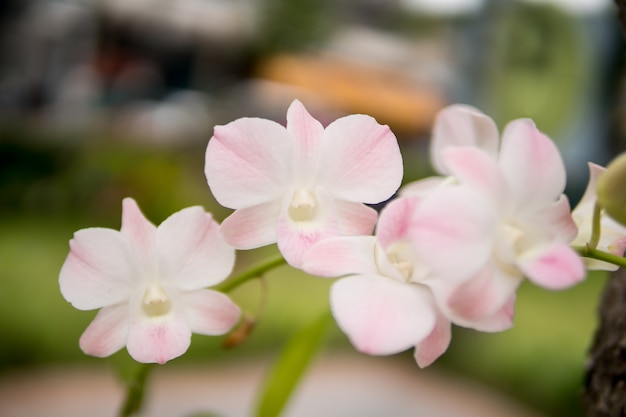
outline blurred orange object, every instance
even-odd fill
[[[257,66],[255,75],[261,79],[291,85],[319,96],[322,101],[339,111],[347,113],[363,113],[375,117],[378,122],[389,125],[396,133],[409,134],[417,134],[430,132],[435,115],[446,103],[442,92],[431,86],[424,85],[411,77],[409,73],[400,69],[367,64],[330,54],[317,54],[315,55],[277,55],[264,60]]]

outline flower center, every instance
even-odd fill
[[[317,212],[317,206],[315,198],[309,190],[297,189],[295,192],[290,203],[288,210],[289,217],[294,221],[299,222],[304,222],[313,220]]]
[[[412,277],[414,269],[414,256],[412,252],[411,245],[406,242],[397,242],[388,247],[387,256],[392,265],[393,265],[406,281],[409,281]]]
[[[171,310],[172,304],[170,299],[161,286],[155,285],[150,285],[145,292],[142,301],[142,310],[150,317],[159,317],[168,314]]]

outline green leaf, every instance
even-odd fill
[[[263,391],[258,404],[256,417],[275,417],[279,416],[294,389],[325,339],[328,327],[332,320],[330,312],[326,311],[323,315],[307,326],[300,329],[288,342],[265,381]]]

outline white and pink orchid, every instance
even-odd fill
[[[527,119],[514,120],[506,128],[498,151],[498,134],[493,122],[477,110],[466,106],[452,106],[442,111],[434,131],[433,156],[435,167],[454,178],[435,190],[417,207],[411,227],[412,240],[420,257],[439,280],[431,285],[441,304],[449,307],[448,315],[453,321],[476,320],[493,315],[513,302],[516,289],[525,276],[540,286],[552,289],[566,288],[580,281],[586,275],[581,259],[569,245],[578,232],[569,212],[569,203],[563,193],[565,185],[565,169],[556,146]]]
[[[298,267],[307,248],[322,239],[335,236],[371,234],[377,219],[377,212],[364,204],[375,204],[386,200],[392,196],[400,185],[403,174],[402,160],[396,138],[387,126],[380,125],[372,117],[364,115],[350,115],[336,120],[325,128],[307,112],[304,106],[297,100],[288,107],[286,128],[276,122],[259,118],[241,118],[223,126],[217,126],[207,148],[205,171],[209,186],[216,199],[221,205],[235,210],[222,224],[222,231],[226,240],[237,249],[251,249],[277,242],[279,250],[291,265]]]
[[[347,275],[332,286],[330,296],[332,312],[339,326],[347,335],[355,347],[362,352],[375,355],[385,355],[397,353],[415,347],[414,357],[420,367],[428,366],[448,348],[451,336],[451,322],[437,304],[430,285],[439,279],[431,274],[417,254],[411,239],[412,215],[421,202],[419,197],[403,197],[392,201],[382,210],[376,230],[376,236],[360,236],[338,237],[324,240],[311,247],[304,255],[302,269],[317,276],[332,277]],[[471,327],[502,330],[511,326],[512,311],[506,308],[479,322],[469,323]]]
[[[192,332],[207,335],[221,335],[230,330],[239,319],[240,309],[224,293],[202,288],[218,284],[230,274],[234,263],[234,250],[221,237],[219,226],[201,207],[190,207],[173,214],[157,227],[146,219],[133,199],[128,198],[123,201],[122,227],[120,231],[104,228],[90,228],[77,231],[70,243],[70,252],[61,270],[59,278],[61,293],[75,307],[82,310],[101,309],[80,339],[80,346],[85,353],[100,357],[108,356],[126,346],[129,353],[137,362],[164,363],[183,354],[188,349]]]
[[[593,213],[597,198],[596,195],[596,187],[599,176],[605,171],[605,168],[593,163],[589,163],[589,179],[587,187],[583,196],[572,213],[573,218],[578,228],[578,234],[572,243],[575,246],[584,246],[589,242],[592,232]],[[600,223],[600,237],[597,245],[597,249],[619,256],[623,256],[626,249],[626,228],[602,212]],[[603,270],[614,271],[618,269],[617,265],[590,258],[583,258],[586,268],[590,270]]]

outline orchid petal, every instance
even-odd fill
[[[271,244],[276,242],[276,227],[281,209],[281,201],[277,200],[247,208],[239,209],[234,212],[221,223],[221,231],[226,241],[231,245],[237,249],[252,249]]]
[[[210,189],[217,200],[223,206],[235,209],[253,206],[280,198],[286,191],[292,177],[293,139],[284,127],[272,121],[256,118],[242,118],[223,126],[216,126],[214,133],[207,146],[205,172]]]
[[[319,148],[321,139],[324,133],[324,128],[319,122],[310,115],[300,101],[294,100],[287,110],[287,130],[295,138],[295,162],[297,178],[296,183],[306,185],[312,182],[317,170],[319,161]]]
[[[459,147],[449,147],[441,152],[441,160],[446,166],[449,172],[454,176],[462,183],[474,188],[489,198],[507,198],[503,195],[504,189],[499,168],[495,159],[490,155],[478,148],[457,146]]]
[[[566,175],[564,165],[556,145],[546,136],[537,129],[532,121],[528,119],[519,119],[508,124],[504,132],[499,160],[499,164],[504,178],[511,191],[509,196],[513,207],[519,208],[536,209],[557,200],[565,188]]]
[[[565,244],[557,243],[546,248],[540,249],[536,249],[526,252],[519,260],[519,266],[526,276],[536,284],[549,289],[562,289],[567,288],[581,281],[585,276],[585,269],[582,261],[579,255],[571,248]]]
[[[431,158],[433,165],[438,172],[444,174],[449,174],[446,164],[442,159],[442,151],[452,147],[463,146],[470,146],[478,148],[495,158],[498,148],[498,130],[493,120],[473,107],[465,105],[452,105],[440,111],[435,120],[431,145]]]
[[[399,193],[400,196],[407,197],[411,196],[423,198],[428,196],[435,190],[452,184],[453,178],[449,177],[432,176],[408,183],[400,188]]]
[[[98,357],[106,357],[122,349],[126,344],[128,333],[128,303],[124,303],[106,307],[101,309],[82,335],[79,342],[81,348],[86,354]]]
[[[422,201],[416,209],[412,219],[411,232],[411,239],[419,257],[428,268],[436,275],[454,276],[461,281],[477,272],[491,256],[493,247],[493,236],[495,235],[498,219],[493,207],[471,189],[461,186],[442,188]]]
[[[88,228],[76,232],[70,243],[70,252],[61,269],[59,279],[61,294],[76,308],[82,310],[89,310],[120,303],[128,298],[133,284],[138,278],[136,269],[128,255],[128,243],[121,234],[114,230],[102,228]]]
[[[227,332],[238,322],[241,312],[240,308],[225,294],[211,290],[197,290],[181,294],[186,310],[186,314],[190,329],[194,333],[208,335],[221,335]]]
[[[398,353],[418,344],[431,333],[435,324],[435,315],[429,293],[419,286],[404,283],[379,276],[369,275],[358,275],[341,279],[331,287],[331,309],[339,326],[347,335],[355,347],[362,352],[374,355],[385,355]]]
[[[348,201],[334,200],[339,231],[343,235],[370,235],[373,231],[378,218],[378,212],[374,209],[363,204]]]
[[[465,326],[483,332],[499,332],[510,329],[513,325],[513,320],[515,309],[516,296],[514,293],[498,312],[492,315],[466,324]]]
[[[327,127],[323,135],[320,152],[319,184],[328,190],[332,197],[341,200],[374,204],[384,201],[392,196],[401,184],[403,173],[402,159],[396,137],[387,126],[380,125],[373,118],[363,115],[351,115],[336,120]]]
[[[537,228],[537,223],[540,222],[544,233],[549,232],[549,237],[555,241],[566,243],[572,242],[578,233],[578,229],[571,212],[568,198],[563,193],[556,202],[543,209],[531,220]]]
[[[409,232],[412,225],[412,217],[418,203],[418,198],[414,197],[401,197],[395,199],[386,205],[382,211],[377,226],[376,235],[381,246],[386,249],[395,242],[406,240],[409,238]]]
[[[191,330],[185,320],[179,315],[172,313],[162,317],[148,318],[137,315],[131,322],[128,330],[127,349],[131,357],[139,362],[146,363],[156,363],[163,364],[170,360],[180,356],[186,352],[190,344],[191,338]]]
[[[448,349],[451,339],[451,326],[450,321],[440,314],[437,314],[437,318],[433,329],[427,337],[415,347],[414,357],[419,367],[424,368],[430,365],[444,353]]]
[[[135,200],[131,198],[124,198],[123,203],[121,233],[129,243],[128,248],[132,253],[131,257],[135,259],[134,264],[141,268],[143,276],[154,276],[157,272],[156,241],[155,237],[157,228],[149,221],[145,217],[138,206]]]
[[[588,163],[589,173],[589,180],[586,188],[584,193],[575,210],[576,210],[581,206],[589,204],[592,208],[595,203],[597,192],[596,188],[598,179],[602,173],[607,169],[596,164],[590,162]]]
[[[374,254],[377,239],[373,236],[343,236],[326,239],[317,243],[307,250],[302,259],[301,269],[310,274],[325,277],[336,277],[349,274],[377,274],[377,267]]]
[[[200,206],[184,208],[170,216],[158,227],[156,240],[159,256],[159,268],[162,283],[169,283],[180,289],[191,290],[214,285],[224,280],[230,273],[234,265],[235,255],[234,249],[225,242],[221,235],[219,227],[210,214],[206,212]]]

